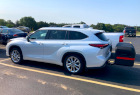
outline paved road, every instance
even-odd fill
[[[40,62],[26,61],[22,64],[13,64],[10,59],[6,57],[5,52],[5,46],[1,45],[0,46],[0,85],[1,83],[0,90],[0,94],[3,95],[140,95],[140,37],[135,37],[137,38],[127,38],[126,37],[125,42],[132,42],[132,43],[135,47],[137,55],[136,56],[135,66],[133,67],[115,66],[116,65],[110,66],[110,65],[103,69],[93,70],[89,70],[86,72],[80,75],[73,75],[69,74],[61,67],[56,65],[41,63]]]

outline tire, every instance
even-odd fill
[[[133,36],[136,37],[136,35]]]
[[[13,48],[10,52],[10,57],[13,62],[13,63],[18,64],[22,63],[23,59],[23,56],[21,50],[18,48]]]
[[[79,74],[83,72],[84,72],[85,67],[85,63],[83,59],[82,61],[82,58],[79,56],[75,54],[71,54],[71,55],[66,56],[64,60],[64,67],[66,70],[67,71],[72,74]],[[78,62],[73,62],[73,61],[77,61]]]

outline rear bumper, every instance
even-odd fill
[[[136,35],[136,33],[125,33],[125,35]]]
[[[85,57],[86,61],[86,67],[89,68],[99,68],[103,67],[106,63],[106,62],[111,56],[111,50],[110,52],[109,49],[110,47],[105,48],[107,49],[101,50],[97,50],[93,52],[91,51],[87,53],[89,54]],[[108,50],[109,52],[107,53]],[[104,50],[104,54],[103,52]]]

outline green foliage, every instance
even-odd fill
[[[87,24],[85,22],[81,21],[81,22],[77,24]]]
[[[108,32],[114,32],[114,30],[111,24],[105,24],[105,31]]]
[[[114,32],[122,32],[125,26],[126,28],[126,25],[119,24],[116,24],[114,25],[113,26]]]
[[[50,25],[48,23],[41,21],[39,22],[37,22],[37,27],[38,29],[44,27],[48,27]]]
[[[28,27],[33,30],[36,30],[37,28],[37,24],[34,18],[30,17],[25,17],[21,18],[19,22],[20,22],[20,25]]]
[[[92,27],[94,29],[105,30],[107,32],[122,32],[124,28],[125,26],[126,28],[126,25],[118,24],[113,24],[115,25],[101,23],[97,23],[97,25],[93,25],[93,24],[89,27]]]
[[[17,27],[20,26],[20,22],[17,20],[15,23],[16,28]]]
[[[5,26],[6,25],[6,21],[4,19],[0,19],[0,25]]]
[[[137,31],[139,31],[140,33],[140,27],[137,27]]]
[[[90,28],[91,27],[94,29],[96,29],[96,25],[92,24],[91,24]]]
[[[16,25],[10,20],[9,19],[6,23],[6,26],[10,28],[14,27]]]
[[[96,27],[94,28],[101,30],[106,30],[105,24],[103,23],[97,23]]]
[[[0,19],[0,25],[9,27],[13,27],[24,26],[28,27],[32,30],[34,30],[38,29],[42,27],[61,27],[65,25],[68,25],[68,23],[59,23],[59,24],[52,22],[49,23],[41,21],[37,22],[36,22],[34,18],[30,17],[25,17],[21,18],[20,20],[18,20],[14,23],[10,20],[5,21],[4,19]],[[97,25],[91,24],[90,28],[91,27],[94,29],[105,30],[107,32],[122,32],[124,28],[125,26],[126,28],[126,25],[120,24],[113,24],[115,25],[101,23],[97,23]],[[86,24],[85,22],[81,21],[80,23],[76,23],[79,24]],[[140,26],[137,26],[137,31],[140,31]],[[136,26],[135,27],[136,29]]]

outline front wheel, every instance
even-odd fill
[[[23,57],[20,49],[18,48],[13,48],[10,52],[10,56],[12,61],[17,64],[21,63],[23,61]]]
[[[85,64],[81,57],[77,55],[72,54],[74,55],[69,55],[65,58],[64,62],[64,66],[66,70],[70,73],[74,74],[78,74],[84,71],[85,65]]]

